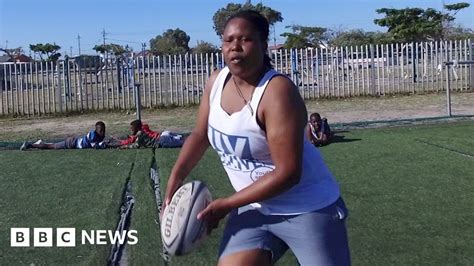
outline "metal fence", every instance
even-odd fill
[[[97,56],[86,56],[55,62],[8,63],[0,64],[0,115],[34,115],[89,110],[118,109],[136,109],[135,96],[137,89],[140,93],[141,106],[145,108],[174,105],[180,106],[199,103],[206,80],[212,71],[224,67],[222,54],[187,54],[150,57],[100,60]],[[446,87],[446,76],[450,77],[451,90],[461,91],[472,90],[474,85],[473,65],[458,65],[456,62],[473,60],[473,46],[470,40],[456,41],[354,46],[352,47],[292,49],[272,51],[271,55],[275,69],[291,78],[298,85],[301,95],[306,99],[416,93],[443,91]],[[447,69],[444,63],[449,61],[455,63]],[[451,75],[446,75],[446,71],[450,71]]]

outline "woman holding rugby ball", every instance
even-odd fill
[[[222,70],[214,72],[208,80],[199,109],[195,128],[186,141],[174,166],[167,185],[165,203],[169,203],[173,194],[200,159],[209,145],[217,152],[236,192],[228,197],[214,200],[198,215],[198,219],[207,219],[211,227],[216,226],[220,219],[229,215],[219,250],[219,265],[270,265],[277,261],[288,248],[292,250],[301,265],[350,265],[350,259],[345,220],[347,212],[339,191],[339,187],[319,153],[305,136],[307,110],[298,90],[291,80],[273,70],[267,52],[269,29],[268,21],[258,12],[247,10],[234,14],[227,20],[222,38],[222,49],[226,65]]]

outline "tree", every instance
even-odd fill
[[[315,47],[319,47],[327,42],[329,38],[328,32],[327,28],[317,27],[313,27],[297,25],[290,26],[286,26],[286,28],[291,28],[292,32],[286,32],[280,35],[287,38],[284,44],[285,48],[295,48],[299,49],[302,48]]]
[[[457,26],[453,24],[454,16],[462,9],[467,8],[471,5],[470,4],[462,2],[460,3],[459,3],[444,5],[445,9],[446,9],[454,14],[452,14],[453,19],[445,21],[443,25],[443,37],[446,39],[454,40],[452,39],[472,38],[472,29],[464,28],[464,29],[459,25],[457,25]],[[471,34],[469,34],[469,31],[471,31]]]
[[[195,53],[201,54],[210,53],[216,53],[220,52],[220,50],[217,46],[212,44],[208,42],[202,41],[198,41],[198,43],[196,47],[192,48],[192,52]]]
[[[452,20],[454,20],[454,17],[459,11],[470,6],[470,4],[465,2],[459,2],[461,3],[449,4],[445,4],[444,7],[446,9],[449,11],[453,12],[454,14],[450,15],[453,17]]]
[[[62,54],[57,51],[59,51],[61,47],[59,45],[47,43],[45,44],[39,43],[35,45],[32,44],[29,46],[31,51],[32,51],[38,54],[41,60],[44,60],[43,55],[47,56],[46,60],[56,62]]]
[[[334,32],[329,41],[329,45],[338,47],[353,46],[358,46],[370,44],[382,44],[390,42],[386,33],[378,32],[367,32],[361,29],[354,29],[354,30]]]
[[[457,13],[462,9],[469,7],[469,3],[455,3],[457,4],[445,5],[446,12],[442,12],[431,8],[424,9],[420,8],[407,8],[401,9],[385,8],[377,9],[376,12],[380,14],[384,14],[383,18],[374,20],[374,23],[383,27],[388,27],[388,32],[394,41],[405,42],[417,41],[438,40],[443,39],[445,26],[454,20]]]
[[[250,1],[248,1],[243,5],[234,3],[230,3],[224,8],[222,8],[216,11],[213,17],[213,21],[214,25],[213,27],[217,35],[220,36],[223,34],[225,23],[231,15],[239,11],[244,10],[254,10],[260,12],[268,21],[270,25],[274,25],[277,22],[283,21],[283,17],[282,17],[280,12],[272,9],[272,8],[265,6],[261,3],[255,4],[257,5],[252,5]]]
[[[446,32],[445,39],[450,40],[454,40],[469,39],[473,40],[474,38],[474,31],[473,29],[464,27],[460,25],[455,25],[457,26],[450,26],[446,28]]]
[[[150,48],[151,52],[155,55],[163,55],[168,54],[172,55],[179,54],[183,54],[189,51],[190,49],[188,45],[190,38],[183,30],[178,28],[174,30],[169,29],[162,34],[164,35],[159,35],[154,38],[150,40]]]
[[[340,47],[349,46],[358,46],[371,43],[371,39],[365,31],[361,29],[356,29],[348,31],[337,32],[332,36],[330,41],[328,43],[332,46]]]
[[[9,49],[5,48],[0,48],[0,51],[4,52],[7,56],[9,56],[14,62],[23,52],[22,47],[19,47],[15,48],[11,48]]]
[[[132,50],[127,44],[124,48],[123,46],[118,44],[110,43],[111,44],[107,44],[97,45],[93,47],[94,48],[92,49],[101,54],[109,53],[115,55],[113,56],[119,57],[124,55],[132,51]]]

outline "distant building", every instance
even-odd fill
[[[29,57],[23,54],[21,54],[15,57],[15,60],[13,60],[13,58],[8,55],[5,54],[0,56],[0,63],[9,63],[18,62],[16,63],[23,62],[32,62],[33,60]]]
[[[268,47],[268,49],[270,52],[274,51],[283,50],[285,48],[283,44],[275,44],[277,45],[272,45]]]
[[[102,63],[102,60],[100,56],[96,55],[79,55],[81,56],[71,57],[69,58],[70,62],[74,62],[78,67],[83,68],[97,68],[101,67]]]
[[[74,64],[76,68],[82,71],[89,73],[97,74],[104,66],[104,62],[102,58],[98,55],[78,55],[80,56],[70,57],[69,60],[70,67]]]
[[[0,56],[0,91],[6,90],[11,88],[12,84],[10,80],[11,73],[16,71],[20,71],[20,69],[31,71],[31,65],[27,64],[26,66],[14,65],[11,63],[17,63],[32,62],[33,60],[29,57],[23,54],[18,55],[14,58],[6,54]]]
[[[145,51],[141,51],[137,53],[134,53],[134,57],[146,57],[153,56],[153,55],[150,50],[143,50]]]
[[[1,56],[0,57],[0,63],[3,63],[12,62],[11,57],[7,55],[3,55]]]

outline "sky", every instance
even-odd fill
[[[103,43],[103,31],[106,43],[116,43],[130,46],[136,51],[140,51],[142,42],[148,46],[150,39],[163,34],[166,30],[179,28],[187,33],[191,38],[189,46],[193,47],[200,41],[206,41],[220,46],[220,41],[213,28],[212,17],[216,11],[231,2],[244,4],[245,0],[224,1],[220,0],[175,0],[169,1],[153,0],[0,0],[0,48],[11,48],[22,47],[26,54],[29,54],[29,45],[39,43],[55,43],[61,46],[61,53],[78,55],[80,42],[81,54],[94,54],[93,46]],[[385,7],[396,8],[414,7],[442,9],[443,2],[449,4],[463,1],[443,0],[325,0],[264,0],[251,2],[255,4],[260,2],[282,13],[283,21],[276,24],[270,36],[270,45],[284,43],[284,38],[279,35],[289,30],[285,26],[294,25],[314,26],[345,30],[354,29],[363,29],[367,31],[385,31],[387,30],[374,24],[372,20],[382,17],[374,10]],[[474,29],[474,0],[463,0],[469,3],[470,7],[459,12],[455,22]]]

